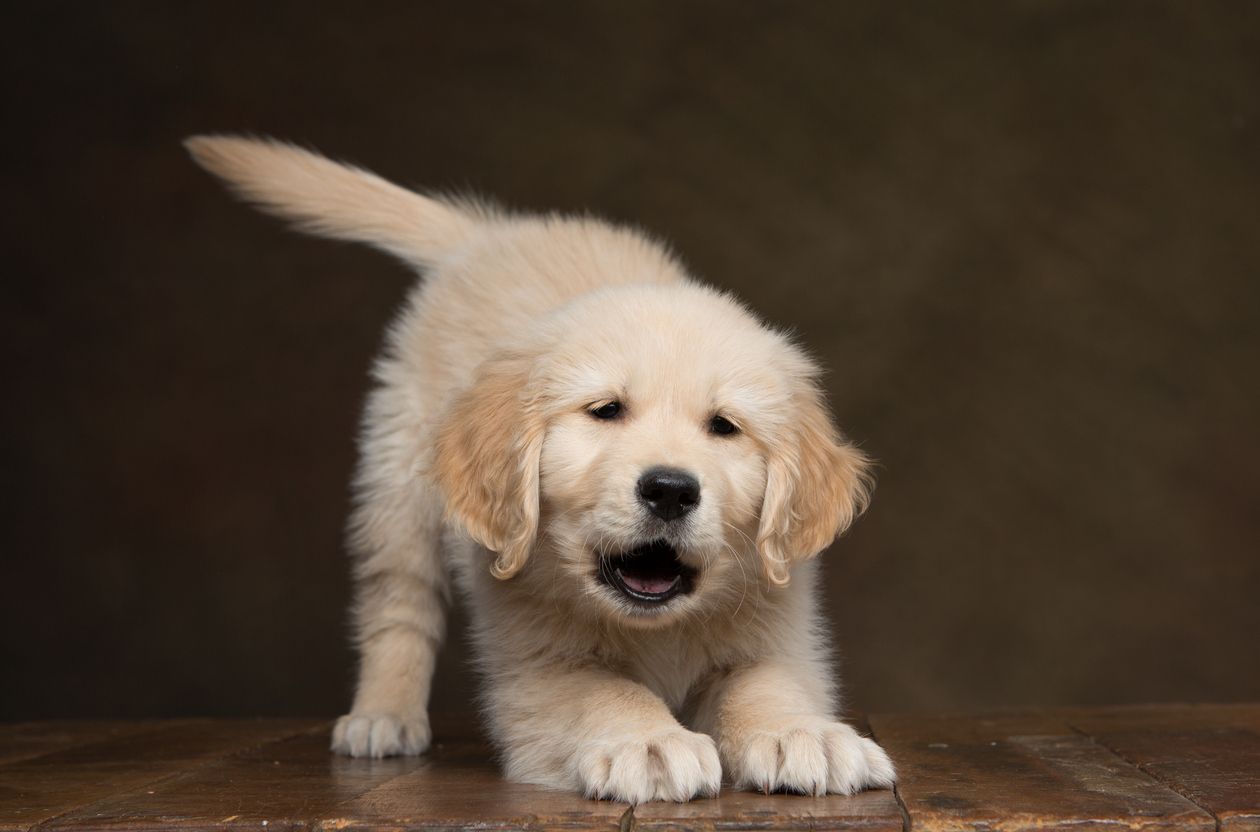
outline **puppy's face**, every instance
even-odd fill
[[[527,567],[538,591],[582,599],[607,615],[647,626],[727,604],[737,604],[767,583],[786,583],[791,562],[816,554],[854,517],[864,498],[864,459],[835,435],[813,382],[814,368],[800,352],[729,299],[701,287],[685,286],[612,288],[580,299],[541,326],[537,348],[493,361],[455,409],[439,442],[438,471],[452,508],[478,540],[500,554],[495,573],[506,578]]]
[[[769,416],[764,398],[770,383],[754,358],[766,346],[721,304],[709,310],[657,296],[630,300],[610,291],[607,303],[587,303],[570,313],[560,345],[545,361],[547,396],[554,403],[540,457],[542,526],[545,547],[586,596],[609,612],[638,621],[652,621],[702,605],[758,579],[755,542],[766,477],[766,456],[757,439],[759,428]]]

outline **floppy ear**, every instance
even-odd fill
[[[458,398],[438,432],[434,473],[445,494],[447,514],[460,522],[475,540],[499,555],[491,570],[498,579],[512,578],[525,564],[535,540],[539,519],[539,465],[545,427],[537,400],[528,394],[531,359],[518,355],[495,357],[480,367],[474,385]]]
[[[817,555],[848,527],[866,507],[872,485],[869,460],[862,452],[842,439],[831,421],[818,390],[811,388],[808,393],[798,398],[793,424],[787,437],[771,449],[767,465],[767,482],[757,541],[769,582],[782,586],[788,583],[790,565]]]

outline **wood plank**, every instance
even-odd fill
[[[77,807],[153,783],[232,752],[310,728],[313,720],[221,720],[189,720],[161,724],[153,729],[115,737],[22,760],[0,768],[0,830],[26,830]]]
[[[0,766],[9,763],[79,745],[83,745],[146,730],[154,730],[162,726],[160,722],[150,721],[54,720],[44,721],[0,724]]]
[[[49,830],[112,829],[250,830],[345,829],[617,829],[627,807],[502,781],[487,749],[481,742],[465,740],[438,743],[424,757],[377,760],[349,759],[329,753],[327,732],[322,729],[235,754],[148,787],[115,796],[64,816],[41,828]]]
[[[356,761],[329,754],[327,724],[294,720],[269,722],[193,721],[153,724],[134,733],[61,748],[0,766],[0,830],[27,829],[39,822],[41,830],[212,830],[477,829],[728,829],[847,828],[891,832],[904,828],[901,807],[889,791],[823,798],[724,791],[718,798],[682,804],[656,803],[635,808],[502,781],[483,740],[444,740],[422,758]],[[899,795],[915,832],[950,829],[1053,830],[1187,830],[1211,832],[1216,824],[1206,808],[1220,813],[1223,832],[1258,832],[1252,810],[1260,791],[1260,707],[1083,709],[1052,713],[1034,711],[958,716],[878,716],[869,722],[900,768]],[[51,722],[43,734],[33,725],[0,729],[15,744],[73,737]]]
[[[1221,832],[1260,832],[1260,705],[1164,705],[1080,710],[1067,716],[1070,724],[1214,814],[1219,820]]]
[[[810,829],[814,830],[853,829],[868,832],[900,832],[903,828],[903,816],[891,790],[868,791],[852,796],[831,796],[820,797],[780,794],[768,795],[724,789],[716,799],[698,800],[683,804],[657,802],[636,807],[633,813],[635,829],[649,830],[731,829]]]
[[[653,830],[714,829],[853,829],[868,832],[901,832],[905,820],[892,790],[872,790],[851,797],[839,796],[766,795],[754,792],[736,791],[725,785],[717,799],[693,801],[687,804],[657,803],[636,807],[633,814],[636,829]],[[863,715],[851,714],[844,719],[865,735],[870,735],[869,723]]]
[[[872,716],[870,721],[875,735],[899,767],[900,779],[897,791],[916,832],[968,829],[983,830],[1103,830],[1116,828],[1213,832],[1216,822],[1208,813],[1075,730],[1063,720],[1034,711],[958,716]]]
[[[782,795],[769,796],[725,790],[717,799],[695,800],[685,804],[656,802],[629,809],[626,804],[592,801],[571,793],[550,791],[502,781],[481,747],[472,745],[448,749],[434,760],[434,766],[404,775],[339,807],[340,817],[321,819],[321,828],[374,828],[386,824],[400,828],[501,829],[744,829],[849,828],[885,832],[899,832],[903,827],[900,811],[891,792],[870,792],[855,798],[835,797],[819,798]]]
[[[506,782],[501,777],[488,748],[479,742],[452,742],[431,752],[431,765],[419,768],[337,806],[337,816],[321,818],[319,825],[323,829],[376,828],[386,824],[402,829],[581,829],[618,830],[627,816],[627,805],[604,801],[593,801],[571,793]]]
[[[372,829],[619,829],[630,823],[641,829],[708,828],[850,828],[881,832],[899,832],[903,819],[891,791],[870,792],[854,797],[811,797],[725,792],[719,798],[683,804],[653,803],[627,813],[628,806],[503,781],[485,744],[477,739],[440,742],[424,757],[381,760],[352,760],[329,754],[326,733],[322,729],[234,754],[156,784],[117,795],[65,815],[41,828],[48,830],[134,830],[164,828],[220,830]]]

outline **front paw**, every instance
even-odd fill
[[[860,736],[847,724],[820,720],[787,721],[751,731],[730,743],[724,742],[722,750],[728,771],[737,787],[766,791],[786,791],[818,795],[826,793],[850,795],[866,788],[890,788],[895,780],[895,770],[886,753],[871,740]]]
[[[639,804],[655,800],[686,801],[698,796],[715,796],[720,789],[721,771],[720,760],[713,740],[709,736],[677,728],[642,738],[614,740],[592,744],[578,753],[577,766],[582,789],[587,797]]]
[[[429,747],[431,736],[427,715],[406,716],[384,713],[356,713],[341,716],[334,728],[331,745],[332,751],[349,756],[380,758],[388,756],[412,756],[420,754]]]

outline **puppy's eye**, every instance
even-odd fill
[[[719,435],[730,435],[735,433],[739,430],[732,422],[720,415],[716,415],[712,417],[709,425],[709,429],[711,433]]]
[[[610,420],[615,419],[622,413],[622,406],[620,402],[612,401],[590,410],[591,415],[600,420]]]

